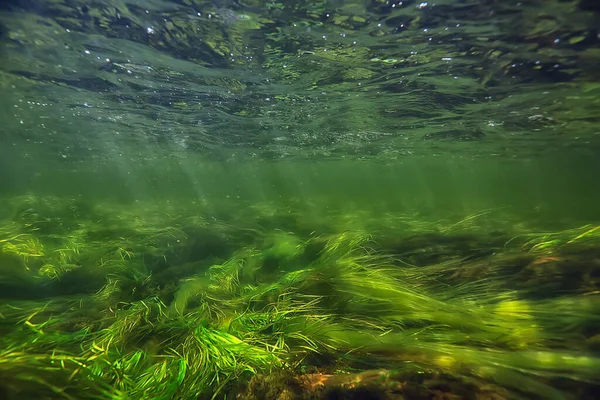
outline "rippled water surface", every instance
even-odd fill
[[[592,2],[562,1],[286,1],[281,3],[257,1],[93,1],[5,1],[0,19],[3,131],[18,131],[21,139],[52,149],[69,158],[102,157],[114,147],[150,146],[180,153],[199,152],[220,160],[236,158],[378,158],[388,160],[413,155],[454,153],[463,155],[507,158],[536,155],[554,149],[595,147],[598,141],[598,63],[600,56],[597,13]]]

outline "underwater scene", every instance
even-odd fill
[[[600,2],[593,0],[405,0],[3,0],[0,9],[0,399],[189,400],[414,400],[597,399],[600,388]]]

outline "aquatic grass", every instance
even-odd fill
[[[329,314],[320,305],[323,299],[313,297],[300,300],[298,296],[281,295],[277,302],[268,305],[262,309],[254,311],[247,310],[230,320],[227,325],[227,331],[233,333],[245,341],[259,345],[269,351],[285,359],[292,364],[296,364],[309,355],[336,350],[336,346],[326,334],[334,325],[333,316]]]
[[[0,353],[0,387],[9,393],[15,393],[26,398],[60,398],[70,400],[85,398],[96,399],[110,399],[125,398],[123,394],[95,374],[88,364],[87,358],[63,352],[57,351],[38,353],[22,349],[2,349]]]
[[[450,374],[482,378],[496,382],[515,391],[520,391],[532,394],[541,394],[545,398],[557,399],[566,397],[564,393],[537,379],[561,378],[599,384],[597,372],[600,367],[600,359],[584,353],[556,350],[509,350],[457,345],[452,331],[448,334],[441,328],[435,329],[407,330],[403,332],[390,332],[378,335],[372,333],[346,330],[333,333],[340,342],[345,342],[350,348],[354,347],[352,358],[357,359],[378,358],[392,366],[395,362],[410,362],[425,368],[433,368]]]
[[[110,308],[106,310],[102,323],[107,326],[95,334],[88,346],[93,353],[106,353],[114,348],[118,351],[123,351],[129,346],[134,346],[146,337],[151,336],[155,324],[159,317],[167,315],[165,313],[166,306],[158,298],[150,298],[138,301],[131,303],[120,304],[117,310]]]
[[[376,315],[390,317],[396,316],[399,322],[408,322],[429,323],[450,325],[459,329],[470,328],[477,330],[485,327],[475,308],[468,307],[468,303],[464,302],[459,303],[443,302],[431,295],[412,286],[404,280],[402,270],[392,264],[392,260],[388,257],[371,254],[371,250],[365,247],[364,243],[370,239],[366,236],[349,237],[347,242],[343,242],[344,237],[335,237],[326,247],[322,255],[313,266],[318,272],[319,282],[326,282],[330,292],[329,297],[330,305],[334,300],[341,308],[340,313],[349,312],[359,314]]]
[[[41,379],[31,390],[79,399],[84,388],[90,388],[86,395],[99,398],[161,399],[229,396],[233,387],[257,374],[286,370],[299,371],[309,366],[325,369],[360,369],[366,366],[393,367],[409,364],[455,376],[496,382],[516,393],[526,389],[552,399],[564,393],[548,384],[550,379],[564,379],[595,384],[599,360],[587,350],[585,340],[598,330],[598,297],[576,295],[537,299],[521,289],[506,289],[510,280],[503,266],[529,260],[535,252],[551,248],[535,245],[560,238],[559,252],[571,246],[594,247],[598,231],[591,227],[547,237],[533,236],[512,241],[496,256],[485,259],[489,265],[481,276],[453,276],[461,267],[479,269],[478,259],[455,258],[429,266],[408,265],[387,252],[371,231],[375,219],[356,225],[354,230],[324,234],[293,234],[289,229],[267,230],[250,218],[244,228],[184,213],[163,214],[149,209],[136,212],[105,209],[91,212],[108,218],[106,222],[83,221],[70,235],[35,231],[32,235],[44,246],[48,275],[31,279],[43,285],[76,276],[100,277],[104,286],[61,300],[60,285],[52,300],[29,302],[10,301],[0,304],[1,351],[6,355],[0,374],[22,374],[9,391],[21,391],[27,379]],[[207,253],[190,250],[206,235],[203,230],[195,237],[194,228],[214,229],[229,238],[243,237],[245,241],[224,258],[204,259]],[[433,222],[398,219],[387,224],[416,231],[437,230]],[[449,226],[449,231],[475,229],[488,212]],[[343,219],[351,225],[363,216],[344,215]],[[18,234],[18,229],[6,228],[8,240]],[[171,268],[172,275],[160,274],[160,268]],[[71,262],[80,264],[78,271],[67,266]]]
[[[552,254],[561,249],[576,246],[596,245],[600,244],[600,225],[593,225],[589,224],[578,228],[573,228],[558,232],[532,233],[515,236],[505,243],[505,247],[508,247],[514,243],[518,244],[522,250],[537,253],[541,253]]]
[[[186,339],[182,345],[182,349],[198,368],[196,378],[200,382],[193,384],[207,388],[216,387],[215,392],[219,391],[226,383],[238,378],[244,373],[255,373],[259,371],[268,371],[272,368],[281,365],[281,361],[276,355],[269,351],[249,344],[226,332],[208,328],[200,325]]]

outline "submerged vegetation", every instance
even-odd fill
[[[545,399],[594,399],[600,385],[600,227],[598,178],[600,71],[599,7],[592,0],[444,1],[343,0],[318,1],[198,0],[154,1],[12,0],[0,4],[0,399],[186,400],[207,399],[271,400],[322,399]]]
[[[600,226],[587,226],[555,232],[538,232],[536,227],[508,223],[508,210],[490,210],[455,221],[428,221],[415,215],[388,215],[384,218],[335,213],[310,220],[299,209],[268,204],[240,207],[215,219],[200,205],[125,206],[89,205],[74,199],[26,196],[4,200],[0,229],[0,397],[10,399],[32,398],[63,399],[170,399],[223,398],[258,399],[353,398],[429,399],[454,398],[538,398],[551,399],[590,398],[600,383]]]

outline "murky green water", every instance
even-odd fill
[[[0,398],[15,399],[518,399],[593,399],[600,383],[600,185],[597,178],[600,165],[599,7],[592,1],[280,1],[12,1],[0,4]]]

